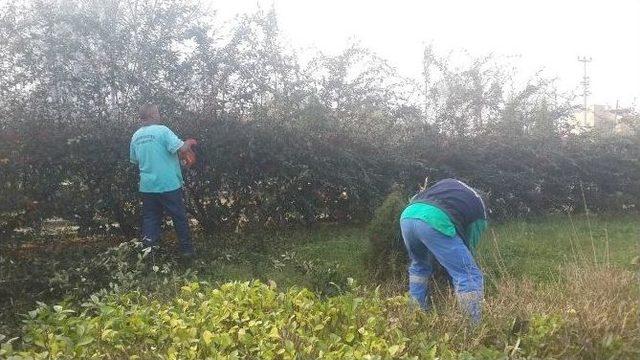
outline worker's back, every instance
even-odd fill
[[[451,218],[457,229],[459,234],[466,240],[469,226],[478,220],[487,220],[487,211],[483,200],[476,190],[461,181],[454,179],[445,179],[438,182],[432,186],[420,192],[412,199],[412,203],[422,202],[434,205],[446,212]]]
[[[133,134],[130,146],[130,158],[131,162],[138,164],[140,172],[140,192],[149,193],[159,193],[171,191],[181,188],[183,184],[183,180],[178,157],[177,152],[183,143],[170,129],[162,125],[153,124],[141,127]]]

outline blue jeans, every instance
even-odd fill
[[[189,226],[184,203],[182,189],[172,191],[161,193],[142,193],[142,202],[143,200],[142,215],[143,220],[142,229],[142,241],[145,247],[158,245],[161,234],[161,225],[165,211],[171,216],[179,241],[180,252],[190,255],[194,253],[194,249],[190,239]]]
[[[483,294],[483,276],[468,248],[459,236],[449,237],[432,228],[428,223],[417,219],[402,219],[401,224],[402,235],[411,261],[409,268],[409,291],[411,296],[423,309],[427,309],[428,289],[428,278],[432,275],[434,261],[438,261],[447,271],[451,278],[458,301],[462,308],[471,318],[474,323],[480,322],[481,313],[481,305]]]

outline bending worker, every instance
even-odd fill
[[[472,255],[482,233],[487,228],[487,210],[484,201],[477,191],[461,181],[453,179],[444,179],[428,188],[422,190],[415,195],[402,213],[400,222],[403,239],[411,261],[409,268],[409,291],[412,298],[425,310],[428,306],[428,278],[432,275],[434,261],[440,263],[446,270],[451,278],[458,302],[474,323],[479,323],[481,316],[481,304],[483,297],[483,275]]]

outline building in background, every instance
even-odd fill
[[[598,134],[604,136],[629,136],[634,135],[638,124],[640,124],[640,119],[637,112],[630,108],[612,108],[606,105],[593,105],[588,107],[587,112],[581,111],[575,113],[572,123],[574,127],[574,133],[581,133],[587,131],[594,131]]]

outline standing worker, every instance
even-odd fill
[[[179,157],[186,160],[188,166],[195,158],[191,147],[197,143],[192,138],[182,142],[168,127],[160,124],[160,114],[157,106],[152,104],[146,104],[140,107],[139,116],[142,123],[140,128],[133,134],[130,145],[130,161],[138,166],[140,174],[139,189],[142,196],[142,241],[145,247],[153,247],[157,245],[161,234],[161,225],[165,210],[171,217],[178,236],[180,253],[186,258],[192,258],[195,253],[190,237],[188,220],[184,203],[182,187],[184,183],[181,170]]]
[[[400,222],[403,239],[411,261],[409,268],[409,291],[412,298],[425,310],[428,306],[428,279],[433,273],[433,265],[435,260],[444,267],[451,278],[458,301],[461,307],[469,316],[475,325],[480,321],[483,295],[483,275],[473,257],[479,238],[487,226],[487,209],[483,200],[476,190],[461,181],[453,179],[444,179],[428,188],[423,189],[415,195],[402,213]]]

